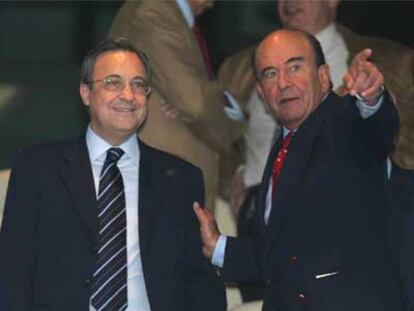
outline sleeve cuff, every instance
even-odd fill
[[[363,101],[357,98],[356,105],[359,110],[361,117],[364,119],[368,118],[375,114],[378,111],[382,104],[383,100],[383,96],[381,96],[375,105],[368,105]]]
[[[223,93],[225,97],[227,100],[227,104],[223,109],[228,118],[237,121],[243,121],[245,120],[243,112],[240,105],[237,101],[228,91],[224,90]]]
[[[221,235],[220,235],[213,253],[213,255],[211,259],[212,264],[217,267],[222,268],[224,264],[224,259],[226,244],[227,240],[227,236]]]

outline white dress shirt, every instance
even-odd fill
[[[244,174],[244,183],[246,187],[249,187],[260,183],[269,152],[273,143],[279,134],[280,130],[280,126],[276,121],[270,112],[266,110],[264,105],[256,89],[252,93],[247,105],[247,110],[249,117],[247,121],[247,126],[245,134],[244,133],[246,158]]]
[[[140,154],[138,142],[136,135],[132,135],[127,141],[118,146],[112,146],[96,134],[93,131],[89,125],[86,134],[86,142],[92,169],[96,194],[98,194],[99,184],[99,177],[106,157],[106,153],[109,148],[114,147],[121,148],[124,152],[117,165],[121,173],[124,185],[126,207],[127,227],[127,287],[128,307],[125,311],[150,311],[148,297],[145,285],[141,259],[140,252],[138,224],[139,182],[139,166]],[[95,311],[95,310],[90,303],[90,311]]]
[[[343,78],[346,73],[348,69],[348,62],[349,52],[342,36],[336,29],[335,24],[331,23],[331,24],[314,36],[319,40],[325,57],[326,62],[330,68],[331,80],[333,84],[333,89],[335,90],[340,87],[343,83]]]

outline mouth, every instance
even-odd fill
[[[279,101],[281,105],[283,105],[288,104],[297,100],[299,100],[299,97],[289,97],[287,98],[283,98],[279,100],[281,101]]]
[[[119,112],[132,112],[136,110],[136,107],[128,107],[120,106],[116,106],[112,108],[114,111]]]

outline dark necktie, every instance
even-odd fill
[[[118,311],[127,309],[127,266],[126,233],[126,213],[124,187],[122,176],[117,165],[118,160],[122,157],[124,151],[119,148],[110,148],[107,152],[107,156],[100,175],[98,198],[98,222],[99,238],[96,270],[93,276],[91,303],[94,308],[98,311]]]
[[[294,133],[295,132],[291,131],[284,137],[283,141],[282,146],[279,151],[273,164],[272,171],[272,196],[274,196],[276,191],[277,184],[283,165],[286,156],[288,151],[288,147],[293,137]]]
[[[208,46],[199,23],[196,21],[192,29],[203,57],[204,63],[206,67],[208,74],[209,78],[211,79],[214,77],[212,61],[211,60],[211,56],[208,49]]]

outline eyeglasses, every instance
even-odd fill
[[[108,76],[108,77],[101,79],[88,82],[89,85],[94,83],[101,82],[104,88],[109,91],[122,92],[125,88],[127,83],[122,77],[116,76]],[[129,82],[131,89],[134,94],[149,95],[152,90],[146,81],[142,78],[135,78]]]

